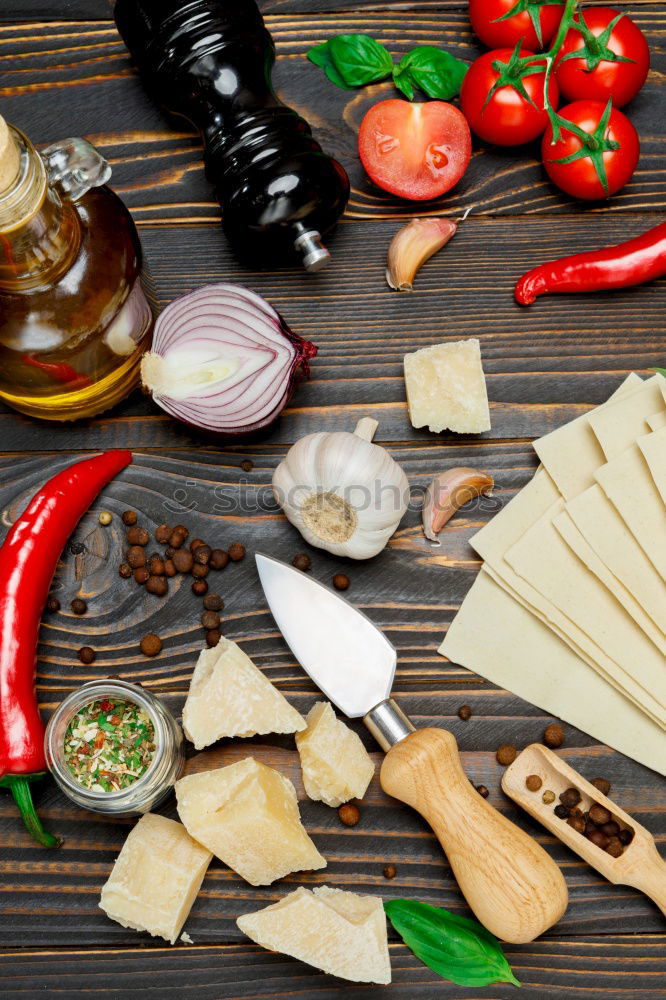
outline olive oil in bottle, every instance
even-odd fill
[[[93,416],[113,406],[138,384],[141,356],[150,344],[154,318],[138,234],[130,214],[118,196],[105,186],[111,172],[104,158],[84,139],[69,139],[54,145],[39,155],[28,139],[0,117],[0,400],[29,416],[61,421]]]

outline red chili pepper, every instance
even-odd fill
[[[81,388],[92,385],[92,381],[90,377],[77,372],[73,367],[66,363],[60,362],[49,362],[36,358],[32,355],[26,354],[21,359],[24,363],[33,367],[49,375],[53,380],[63,384],[67,384],[72,388],[76,387]]]
[[[515,299],[522,305],[532,304],[538,296],[551,293],[570,293],[602,291],[635,286],[666,275],[666,223],[661,223],[652,229],[627,242],[599,250],[570,256],[544,264],[523,275],[518,281],[515,288]]]
[[[58,559],[76,524],[105,485],[133,459],[130,451],[111,451],[75,464],[57,474],[35,494],[25,511],[13,525],[0,549],[0,785],[11,791],[27,829],[40,844],[49,847],[58,847],[61,841],[44,830],[32,802],[30,783],[43,775],[46,769],[44,749],[44,730],[35,694],[36,654],[41,616]]]

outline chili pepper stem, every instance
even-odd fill
[[[27,775],[6,775],[0,779],[0,786],[8,789],[12,794],[26,828],[33,838],[43,847],[54,848],[60,847],[63,841],[45,830],[37,813],[32,798],[30,783],[44,776],[41,772]]]

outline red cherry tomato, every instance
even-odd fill
[[[562,93],[569,99],[588,99],[606,102],[610,96],[615,106],[622,106],[632,99],[640,90],[646,79],[650,62],[650,52],[644,34],[628,16],[622,15],[619,20],[612,28],[608,39],[604,42],[603,38],[585,48],[585,40],[577,30],[571,28],[566,34],[556,66],[556,77]],[[597,40],[621,13],[606,7],[586,7],[583,13],[584,23]],[[632,60],[628,62],[603,59],[604,48],[618,56]],[[582,58],[564,58],[577,51],[582,51]]]
[[[412,103],[397,98],[380,102],[369,109],[362,121],[358,138],[359,154],[364,168],[375,184],[394,195],[411,200],[426,200],[435,198],[450,190],[463,176],[471,158],[471,136],[465,116],[453,105],[440,101]]]
[[[548,123],[547,113],[543,109],[545,71],[517,80],[518,86],[522,85],[533,103],[525,99],[516,87],[509,85],[501,86],[489,97],[500,75],[494,64],[500,63],[509,66],[513,53],[512,49],[498,49],[484,54],[473,63],[464,78],[460,96],[462,109],[473,131],[484,140],[500,145],[508,146],[519,145],[532,140],[542,133]],[[559,93],[557,85],[551,77],[549,88],[549,96],[552,107],[557,108]],[[534,55],[528,49],[520,49],[519,57]]]
[[[618,143],[620,148],[597,152],[588,146],[586,154],[567,164],[554,162],[572,156],[584,148],[583,140],[563,127],[560,140],[552,144],[552,129],[549,123],[542,140],[542,155],[544,166],[551,180],[564,191],[577,198],[592,200],[601,199],[618,192],[629,180],[637,167],[640,153],[639,137],[633,125],[621,111],[611,107],[607,124],[599,138],[606,143]],[[601,102],[583,100],[567,105],[558,112],[559,117],[568,120],[590,136],[599,131],[599,126],[606,113],[606,105]],[[602,161],[607,181],[607,191],[599,175],[595,161]]]
[[[542,5],[531,0],[522,3],[517,0],[469,0],[469,16],[473,30],[482,42],[490,48],[513,47],[520,42],[533,51],[542,49],[554,36],[560,23],[563,11],[563,3],[556,1]],[[498,20],[511,11],[515,7],[524,8],[506,20]],[[541,39],[538,38],[535,28],[535,21],[540,27]]]

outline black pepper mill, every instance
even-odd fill
[[[275,57],[274,43],[253,0],[116,0],[115,22],[153,96],[169,111],[186,116],[200,131],[204,140],[206,173],[215,186],[222,209],[225,234],[241,257],[255,264],[283,263],[286,256],[300,258],[308,272],[321,269],[330,257],[320,237],[332,228],[344,210],[349,196],[349,181],[343,166],[322,152],[306,121],[276,98],[270,78]]]

